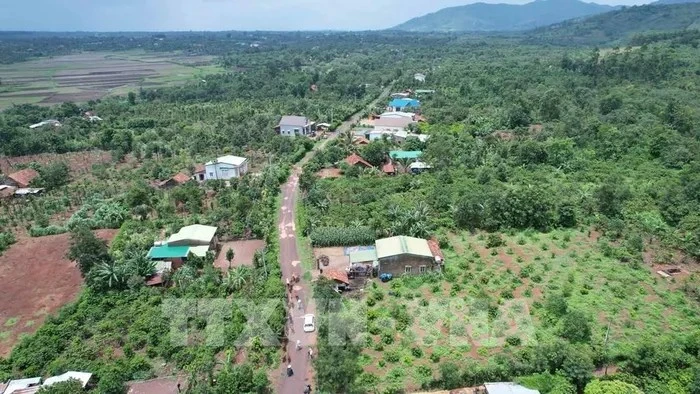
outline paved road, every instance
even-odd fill
[[[313,301],[311,282],[301,279],[298,283],[294,283],[289,297],[291,301],[288,306],[291,317],[286,327],[289,340],[286,349],[286,354],[291,358],[291,362],[283,362],[278,372],[280,377],[277,386],[277,393],[284,394],[301,394],[308,383],[314,388],[312,368],[307,349],[312,348],[315,356],[316,333],[303,333],[303,315],[308,314],[316,314],[315,305]],[[353,123],[357,123],[361,117],[363,110],[353,115],[339,126],[330,136],[306,155],[294,169],[288,180],[282,187],[282,203],[278,229],[280,245],[280,259],[283,283],[294,275],[302,279],[304,273],[297,250],[295,220],[295,207],[298,194],[298,182],[301,171],[301,166],[309,160],[332,139],[337,137],[339,133],[351,129]],[[389,95],[393,84],[390,84],[367,108],[372,108]],[[295,374],[290,377],[286,377],[286,368],[290,363]],[[296,343],[299,339],[303,349],[296,351]],[[301,310],[297,306],[296,299],[297,295],[301,301]]]

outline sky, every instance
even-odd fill
[[[150,31],[227,30],[376,30],[394,26],[411,18],[433,12],[445,7],[467,4],[473,2],[468,0],[0,0],[0,30],[66,31]],[[628,5],[645,3],[650,0],[595,0],[599,4]],[[522,4],[528,0],[487,0],[483,2]]]

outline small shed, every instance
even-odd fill
[[[177,269],[183,264],[189,254],[190,250],[190,246],[173,246],[167,244],[163,245],[155,245],[148,251],[147,258],[158,261],[170,261],[172,269]]]
[[[7,176],[6,184],[11,186],[15,186],[19,188],[28,188],[32,181],[39,176],[39,173],[35,170],[31,168],[25,168],[25,169],[12,173]]]
[[[494,383],[485,383],[484,385],[487,394],[539,394],[541,393],[537,390],[530,389],[512,382],[496,382]]]
[[[43,385],[44,387],[53,385],[61,382],[65,382],[71,379],[78,380],[84,389],[87,386],[93,374],[86,372],[68,371],[66,373],[48,378],[44,381]]]
[[[32,388],[36,387],[38,392],[41,381],[41,377],[36,377],[32,378],[29,378],[10,380],[7,385],[3,394],[13,394],[25,389]]]

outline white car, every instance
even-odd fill
[[[315,329],[315,318],[313,314],[308,314],[304,316],[303,332],[313,332]]]

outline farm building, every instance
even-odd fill
[[[396,236],[375,240],[375,249],[359,251],[349,254],[350,266],[349,271],[353,272],[361,267],[364,272],[370,267],[376,268],[379,274],[390,273],[394,275],[411,274],[418,274],[441,269],[444,258],[437,241],[405,236]]]
[[[404,117],[381,117],[374,121],[374,131],[390,131],[395,132],[404,131],[408,129],[410,125],[415,123],[412,118]]]
[[[398,98],[393,100],[389,103],[389,107],[393,108],[393,111],[403,111],[407,108],[416,108],[420,107],[420,101],[415,99],[407,98]]]
[[[26,392],[25,390],[32,388],[36,388],[36,391],[32,391],[34,392],[38,391],[40,387],[41,377],[35,377],[33,378],[29,378],[10,380],[7,384],[2,394],[9,394],[22,392]]]
[[[190,254],[200,257],[206,256],[207,252],[211,250],[216,250],[217,245],[216,234],[217,228],[212,226],[198,225],[192,225],[181,228],[179,232],[170,236],[167,241],[157,241],[149,251],[147,257],[152,260],[157,261],[166,261],[171,263],[170,269],[175,270],[182,266]]]
[[[390,273],[395,275],[423,273],[441,269],[443,261],[442,254],[434,252],[429,245],[427,240],[423,239],[405,236],[397,236],[375,240],[379,273]]]
[[[432,168],[432,167],[424,162],[420,161],[416,161],[408,165],[408,167],[410,172],[414,174],[419,174],[428,170]]]
[[[226,180],[234,178],[239,178],[248,172],[248,160],[245,158],[231,155],[227,155],[206,163],[202,166],[197,166],[193,178],[198,181],[215,180]]]
[[[393,111],[389,111],[391,112],[385,112],[379,115],[379,119],[384,118],[384,119],[389,118],[408,118],[412,120],[415,120],[415,113],[409,112]]]
[[[421,82],[425,82],[426,75],[422,73],[415,73],[414,76],[414,80]]]
[[[178,186],[187,183],[191,178],[187,175],[182,172],[180,172],[172,177],[157,183],[156,186],[160,188],[166,189]]]
[[[488,394],[541,394],[538,390],[529,389],[523,386],[510,382],[496,382],[494,383],[484,383],[485,393]]]
[[[396,173],[396,169],[393,163],[389,162],[386,162],[382,167],[382,172],[387,175],[395,175]]]
[[[19,197],[36,196],[44,192],[44,188],[19,188],[15,190],[14,195],[15,197]]]
[[[71,379],[78,380],[84,389],[87,386],[93,374],[86,372],[69,371],[65,373],[60,375],[50,377],[45,380],[42,387],[46,387],[51,386],[57,383],[65,382]]]
[[[7,175],[7,178],[4,183],[10,186],[14,186],[20,188],[26,188],[30,185],[33,180],[39,176],[39,173],[35,170],[31,168],[27,168]]]
[[[16,190],[17,189],[13,186],[5,185],[0,185],[0,199],[4,198],[8,198],[13,196]]]
[[[310,122],[308,118],[303,116],[283,116],[280,121],[276,129],[276,130],[280,135],[293,137],[296,136],[308,136],[314,129],[315,122]]]
[[[344,160],[348,165],[353,166],[359,166],[367,168],[369,168],[373,167],[370,163],[366,161],[360,156],[355,153],[353,153]]]
[[[416,160],[422,155],[422,151],[410,151],[394,150],[396,151],[391,151],[390,150],[389,155],[392,160]]]
[[[63,125],[57,120],[53,119],[49,119],[29,126],[30,129],[34,129],[45,126],[49,125],[55,127],[60,127]]]
[[[207,246],[214,249],[216,245],[216,240],[215,235],[218,227],[195,224],[195,225],[186,226],[181,228],[178,233],[171,235],[166,243],[171,246]]]

